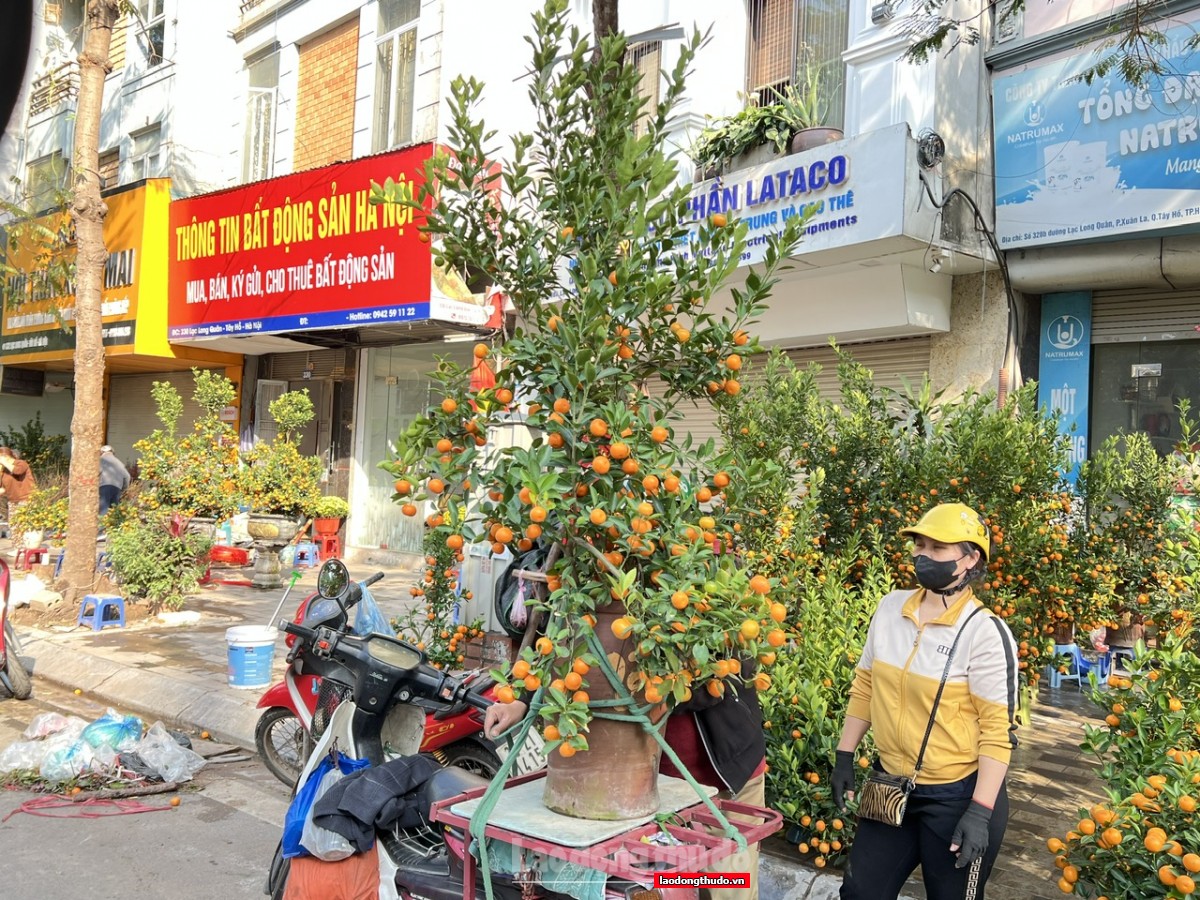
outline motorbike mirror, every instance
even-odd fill
[[[344,563],[337,559],[330,559],[322,565],[317,578],[317,591],[322,597],[331,598],[337,598],[345,591],[350,579],[349,573]]]

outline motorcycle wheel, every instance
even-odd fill
[[[499,769],[501,764],[500,759],[486,747],[472,741],[463,741],[438,750],[433,755],[444,767],[456,766],[474,774],[491,779]]]
[[[20,645],[11,624],[6,621],[4,626],[5,636],[5,679],[10,690],[12,697],[19,700],[29,699],[32,693],[32,683],[30,675],[24,667],[20,659]]]
[[[299,718],[291,711],[282,707],[272,707],[266,711],[258,721],[255,732],[256,749],[268,770],[284,784],[290,786],[294,785],[313,747],[311,737]]]
[[[290,873],[290,859],[283,859],[282,840],[276,850],[269,869],[267,882],[263,893],[268,895],[273,900],[282,900],[286,889],[287,880]]]

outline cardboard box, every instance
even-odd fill
[[[507,668],[515,661],[518,642],[503,632],[488,632],[471,640],[466,646],[464,669],[476,669]]]

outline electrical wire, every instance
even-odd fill
[[[961,199],[972,211],[978,230],[982,232],[996,257],[1004,286],[1007,305],[1007,331],[1005,345],[1005,356],[1016,352],[1015,343],[1017,336],[1021,334],[1021,324],[1005,258],[991,229],[988,225],[976,201],[961,188],[953,188],[939,201],[934,194],[923,172],[918,176],[933,207],[941,211],[954,199]]]

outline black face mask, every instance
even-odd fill
[[[934,591],[943,591],[955,581],[959,576],[955,574],[956,565],[963,557],[946,561],[937,561],[925,555],[917,555],[914,559],[915,572],[918,583],[924,588]]]

